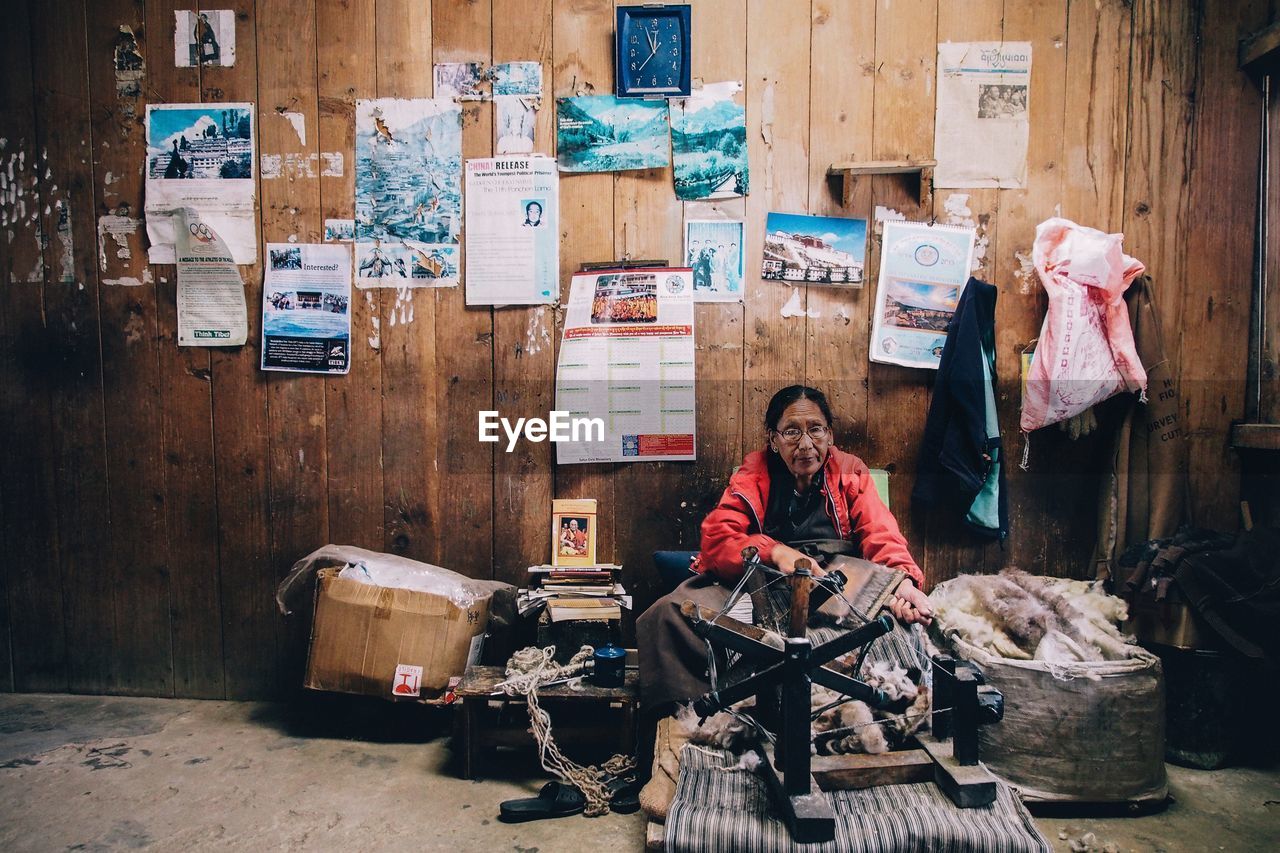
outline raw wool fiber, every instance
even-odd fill
[[[858,753],[881,754],[902,746],[907,739],[927,725],[931,703],[931,694],[919,670],[910,670],[882,661],[864,663],[860,679],[885,693],[892,702],[887,708],[874,709],[862,701],[850,701],[827,710],[818,716],[813,725],[815,751],[824,754]],[[841,698],[833,691],[818,687],[814,689],[812,706],[815,711]],[[856,663],[856,656],[849,655],[835,662],[833,668],[850,675]]]
[[[687,733],[689,743],[719,747],[739,754],[754,743],[752,728],[743,717],[724,711],[718,712],[704,719],[700,719],[691,705],[685,705],[680,707],[675,716],[676,722]],[[739,702],[732,709],[740,715],[751,707],[746,702]]]
[[[1043,661],[1053,663],[1114,661],[1130,658],[1136,647],[1116,626],[1127,617],[1127,608],[1122,600],[1105,594],[1099,587],[1080,581],[1034,576],[1013,568],[994,576],[964,575],[936,588],[930,598],[936,608],[936,625],[943,635],[957,635],[973,645],[1006,659]]]
[[[813,722],[812,733],[815,739],[815,751],[825,754],[848,753],[883,753],[901,746],[908,737],[925,727],[929,717],[931,696],[919,670],[909,670],[884,661],[865,661],[860,678],[871,686],[883,691],[892,702],[886,709],[873,709],[862,701],[850,701],[827,708],[841,698],[840,694],[818,685],[812,688],[811,707],[814,712],[824,709]],[[674,718],[692,744],[718,747],[738,754],[754,745],[754,729],[745,717],[754,703],[746,700],[733,706],[734,714],[722,711],[701,720],[690,705],[681,706]],[[852,676],[857,655],[847,655],[830,664],[833,669]],[[753,769],[749,762],[742,762],[739,769]]]

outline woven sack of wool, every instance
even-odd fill
[[[1160,660],[1117,629],[1126,616],[1126,603],[1087,582],[1039,577],[1008,570],[997,575],[965,575],[938,585],[930,594],[936,610],[935,632],[954,655],[972,661],[1005,697],[1005,713],[1001,723],[980,728],[980,753],[985,766],[1016,788],[1025,801],[1110,803],[1159,801],[1166,797],[1164,680]]]

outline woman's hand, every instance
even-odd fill
[[[916,587],[909,577],[901,582],[890,602],[890,609],[894,616],[905,624],[918,623],[926,626],[931,624],[933,612],[928,596]]]
[[[797,561],[802,559],[809,561],[811,574],[815,577],[823,577],[826,573],[813,558],[793,548],[782,543],[777,543],[770,553],[768,562],[772,563],[778,570],[785,574],[792,574],[795,570]]]

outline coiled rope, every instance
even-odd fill
[[[584,645],[563,667],[554,663],[555,647],[528,647],[517,651],[508,662],[505,672],[507,679],[497,685],[507,696],[525,696],[532,731],[538,745],[540,762],[543,769],[580,791],[586,799],[585,817],[601,816],[609,812],[611,793],[605,783],[635,769],[635,757],[616,754],[598,767],[581,765],[564,756],[553,738],[549,713],[538,702],[538,688],[546,683],[584,675],[594,654],[593,646]]]

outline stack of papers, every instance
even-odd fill
[[[575,620],[601,621],[620,618],[622,609],[631,610],[632,598],[620,581],[621,567],[613,564],[595,565],[567,568],[545,565],[529,567],[529,584],[518,592],[518,605],[520,616],[532,613],[546,606],[553,622]]]

